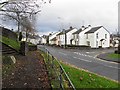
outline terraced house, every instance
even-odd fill
[[[64,44],[69,45],[70,45],[74,44],[73,39],[73,35],[72,34],[77,31],[77,29],[72,27],[71,26],[68,30],[64,30],[60,33],[57,35],[57,39],[60,40],[58,42],[60,43],[58,45],[62,46],[60,45],[66,45]]]
[[[78,30],[75,28],[70,27],[68,30],[64,30],[64,28],[62,32],[57,32],[53,34],[52,33],[49,37],[49,44],[54,45],[52,44],[62,46],[66,45],[70,45],[83,46],[90,46],[92,48],[106,48],[110,47],[110,34],[108,30],[104,27],[103,26],[91,27],[91,25],[86,26],[88,27],[83,26],[79,29]]]
[[[88,25],[88,27],[82,26],[80,29],[73,33],[73,37],[74,45],[87,45],[86,42],[86,40],[85,33],[91,29],[91,25]]]
[[[91,25],[88,25],[88,27],[81,26],[83,27],[81,28],[77,31],[74,33],[73,33],[75,45],[78,45],[83,46],[81,45],[90,46],[92,48],[100,48],[98,47],[105,48],[110,47],[110,34],[108,30],[102,26],[95,27],[91,27]]]
[[[99,47],[103,48],[107,48],[110,47],[110,34],[108,30],[104,27],[102,26],[97,26],[99,27],[94,27],[90,29],[90,30],[85,33],[86,39],[86,44],[89,46],[91,46],[91,48],[101,48]]]
[[[60,32],[61,31],[57,32],[56,32],[50,35],[49,36],[49,44],[52,45],[58,45],[58,40],[57,36]]]

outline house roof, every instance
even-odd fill
[[[93,33],[102,27],[104,26],[97,26],[99,27],[95,27],[91,29],[87,32],[84,34]]]
[[[64,30],[58,34],[56,35],[63,35],[64,33],[68,33],[70,31],[74,29],[75,28],[70,27],[68,30]]]
[[[54,37],[54,38],[49,41],[56,41],[56,37]]]
[[[73,33],[74,34],[79,34],[82,30],[83,29],[79,29],[79,30]]]
[[[58,34],[56,36],[64,34],[63,31]]]

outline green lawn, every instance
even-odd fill
[[[76,88],[118,88],[118,83],[111,80],[105,78],[101,76],[96,75],[92,73],[88,72],[84,70],[81,70],[66,64],[62,62],[63,63],[61,63],[63,67],[67,73],[69,77],[73,83]]]
[[[118,59],[119,58],[120,60],[120,54],[116,54],[112,53],[108,55],[108,57]]]
[[[20,43],[19,42],[14,40],[0,35],[0,39],[1,37],[0,42],[1,42],[8,45],[13,48],[17,50],[17,52],[20,48]]]
[[[107,89],[112,88],[118,88],[118,85],[120,85],[120,83],[116,82],[111,80],[95,74],[81,69],[79,69],[73,66],[67,64],[63,62],[60,62],[63,67],[68,75],[70,79],[75,87],[76,88],[103,88],[101,89],[105,88],[109,88]],[[55,80],[52,80],[51,84],[53,88],[56,88],[58,84],[59,83]],[[42,53],[42,54],[44,58],[46,63],[46,61],[47,57],[45,53]],[[48,65],[46,64],[49,69],[48,70],[50,74],[51,72],[51,71]],[[57,74],[54,73],[52,77]],[[55,61],[54,63],[56,63]]]

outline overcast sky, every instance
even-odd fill
[[[108,29],[111,32],[115,32],[116,29],[118,29],[118,1],[120,0],[52,0],[51,4],[47,4],[42,8],[42,12],[38,15],[37,24],[37,28],[39,32],[39,34],[47,34],[51,32],[55,32],[63,28],[66,29],[70,26],[76,27],[78,29],[83,25],[88,26],[89,24],[94,27],[94,26],[98,26],[101,25]]]
[[[58,30],[67,29],[71,26],[76,27],[78,29],[83,25],[88,26],[90,24],[92,27],[101,25],[103,26],[111,32],[115,32],[116,29],[118,29],[118,1],[120,0],[50,0],[53,1],[49,4],[50,3],[45,4],[42,8],[42,12],[41,13],[37,15],[37,22],[36,29],[37,29],[39,34],[41,35],[50,33],[51,32],[57,32]],[[10,28],[15,28],[10,24],[13,24],[8,22],[7,24],[9,27]]]

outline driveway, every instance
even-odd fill
[[[97,74],[100,75],[105,76],[107,78],[112,79],[118,81],[118,71],[120,71],[120,68],[118,67],[118,63],[111,62],[103,60],[96,58],[96,54],[97,55],[101,53],[114,51],[110,49],[102,50],[104,49],[99,50],[97,49],[87,50],[83,50],[67,49],[63,49],[54,47],[44,46],[39,46],[37,47],[41,49],[43,48],[47,48],[45,49],[49,50],[50,53],[58,59],[71,64],[78,67],[79,68],[81,68]]]

